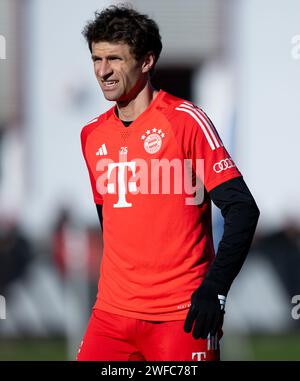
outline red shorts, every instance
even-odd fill
[[[122,316],[106,312],[98,309],[94,309],[77,356],[77,361],[190,361],[216,361],[220,360],[220,356],[219,341],[222,335],[222,332],[215,337],[211,337],[205,340],[201,339],[194,339],[191,333],[185,333],[183,320],[160,322],[146,321]]]

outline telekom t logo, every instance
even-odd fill
[[[111,194],[116,193],[116,188],[115,190],[116,185],[114,183],[110,183],[109,181],[113,170],[116,169],[118,173],[117,172],[118,192],[118,197],[119,195],[118,202],[113,206],[116,208],[130,207],[133,205],[127,202],[125,196],[126,192],[125,173],[127,166],[131,171],[134,177],[135,175],[136,167],[136,163],[132,161],[133,162],[129,162],[109,163],[108,166],[108,174],[107,172],[108,181],[107,192]],[[128,181],[128,188],[129,192],[137,192],[136,182],[134,181]]]
[[[206,352],[193,352],[192,355],[192,360],[201,361],[206,359]]]

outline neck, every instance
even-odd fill
[[[145,110],[150,104],[154,99],[158,93],[152,86],[148,80],[142,89],[136,96],[129,101],[125,102],[117,102],[118,114],[120,119],[124,121],[132,121],[136,119],[139,115],[145,111]]]

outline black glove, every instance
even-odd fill
[[[195,290],[191,298],[191,305],[185,321],[184,327],[185,333],[191,333],[194,321],[195,323],[192,336],[196,339],[200,339],[198,338],[206,339],[208,335],[214,336],[222,325],[225,311],[225,305],[226,297],[223,295],[219,295],[217,289],[216,285],[212,282],[204,280],[198,289]]]

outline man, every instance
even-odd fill
[[[259,211],[240,173],[224,147],[211,121],[201,109],[189,102],[153,88],[149,80],[162,49],[158,26],[153,20],[125,6],[112,6],[96,14],[95,20],[87,24],[84,31],[92,56],[96,78],[106,99],[115,102],[112,108],[90,122],[83,128],[81,136],[83,153],[88,169],[94,198],[103,232],[104,249],[97,300],[78,355],[78,360],[184,360],[218,360],[226,296],[247,255],[257,223]],[[211,200],[220,208],[224,217],[224,233],[215,258],[211,227]]]

